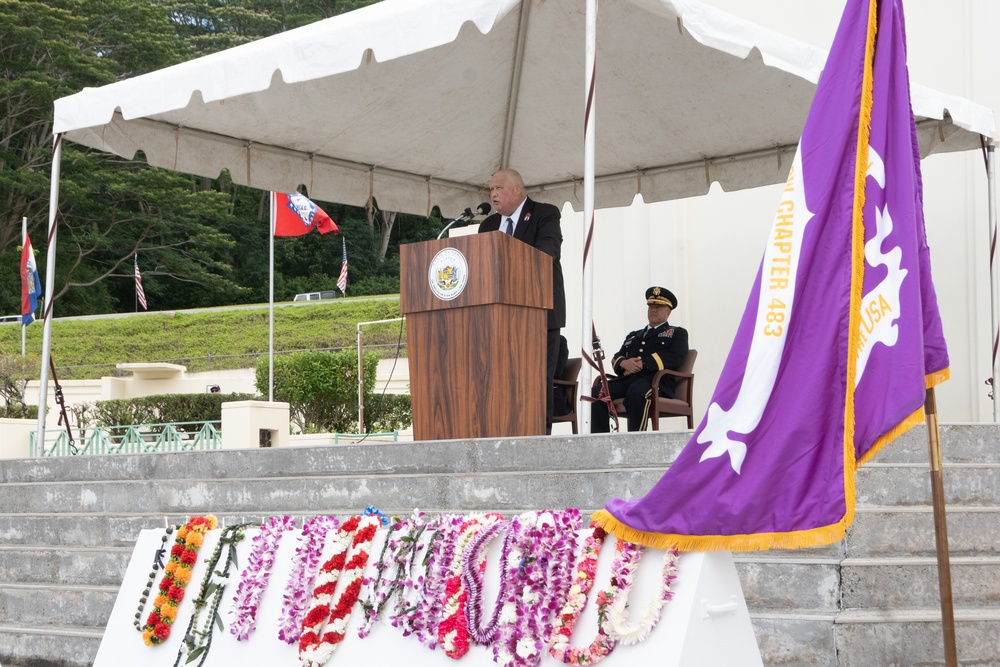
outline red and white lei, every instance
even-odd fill
[[[448,578],[445,583],[445,598],[443,616],[438,626],[438,639],[442,648],[449,657],[456,659],[463,657],[469,650],[469,633],[466,610],[468,595],[462,575],[466,549],[481,529],[503,520],[503,516],[495,512],[480,516],[471,516],[460,527],[454,550],[454,556],[450,565]],[[483,552],[474,566],[481,571],[485,569],[487,553]]]
[[[596,664],[610,654],[616,643],[601,626],[597,636],[586,649],[571,646],[569,642],[576,624],[586,604],[587,598],[595,580],[599,554],[607,533],[600,527],[592,523],[593,533],[586,540],[576,567],[576,577],[560,615],[549,639],[549,651],[553,657],[567,664],[586,666]],[[598,610],[599,626],[603,624],[607,609],[617,590],[614,575],[612,576],[611,592],[598,595]],[[620,566],[617,558],[612,567],[613,573]]]
[[[412,633],[432,651],[437,647],[438,626],[443,617],[443,601],[445,597],[446,582],[450,575],[450,567],[455,555],[455,547],[461,527],[466,520],[461,515],[442,514],[430,541],[426,563],[426,570],[419,583],[419,597],[414,609],[400,618],[407,623],[402,626],[404,636]]]
[[[279,627],[278,637],[287,644],[295,644],[301,636],[302,621],[311,600],[311,594],[317,576],[322,551],[328,531],[337,529],[338,521],[334,516],[323,515],[304,521],[300,542],[295,552],[292,570],[288,579],[283,599],[283,604],[278,623]]]
[[[326,663],[344,637],[353,607],[358,598],[362,584],[364,571],[369,560],[371,544],[381,523],[380,517],[375,515],[353,517],[343,523],[336,533],[333,554],[320,569],[313,595],[313,604],[303,620],[302,634],[299,640],[299,658],[308,667],[320,667]],[[339,582],[341,584],[336,599],[334,594]]]

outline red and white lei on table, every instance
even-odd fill
[[[313,604],[303,620],[302,634],[299,640],[299,658],[308,667],[320,667],[328,661],[339,644],[344,638],[353,607],[359,596],[372,542],[381,523],[381,518],[376,515],[352,517],[343,523],[336,533],[334,548],[331,556],[321,568],[313,594]],[[340,585],[336,599],[333,592],[338,589],[338,581]]]

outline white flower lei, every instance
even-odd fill
[[[633,544],[626,544],[622,556],[622,566],[618,574],[619,591],[610,608],[603,628],[608,635],[624,645],[634,645],[646,640],[660,619],[664,605],[673,597],[671,586],[676,576],[677,551],[671,548],[664,553],[658,592],[646,609],[640,621],[636,623],[630,623],[626,617],[629,597],[643,548]]]

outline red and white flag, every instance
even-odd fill
[[[346,249],[346,240],[342,238],[342,246],[343,250],[341,271],[337,283],[338,288],[346,295],[346,290],[348,274],[348,263]]]
[[[274,236],[301,236],[316,228],[321,234],[339,231],[337,226],[330,216],[309,199],[300,193],[283,193],[271,192],[271,219]]]
[[[147,303],[143,288],[141,275],[137,260],[137,253],[134,259],[134,271],[136,294],[138,304],[145,310],[147,310]]]

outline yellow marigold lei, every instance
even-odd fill
[[[153,609],[143,629],[143,641],[150,646],[162,643],[169,637],[171,627],[176,618],[178,605],[183,598],[185,587],[191,578],[191,572],[206,533],[217,527],[218,522],[215,516],[207,515],[193,518],[178,530],[173,548],[171,550],[169,560],[164,569],[164,575],[158,587],[158,593],[153,603]]]

